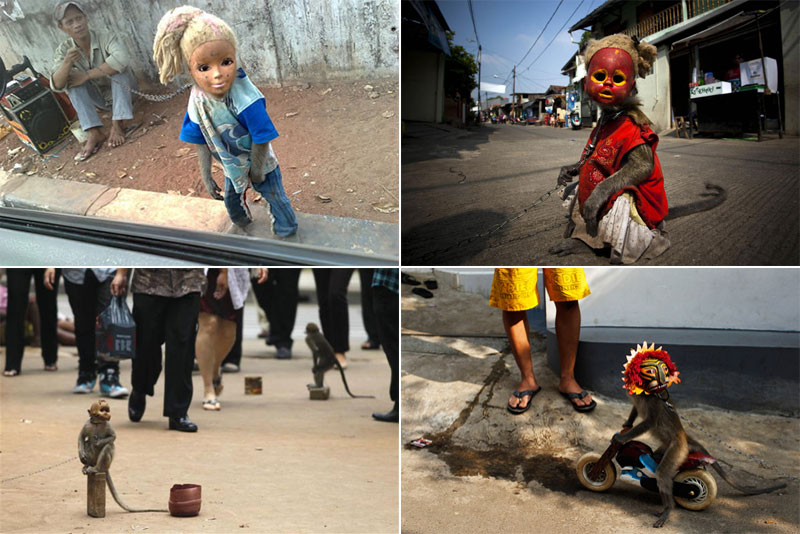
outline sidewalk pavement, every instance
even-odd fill
[[[250,207],[255,223],[245,231],[232,224],[222,201],[205,198],[187,197],[79,182],[13,174],[0,169],[0,206],[30,209],[175,228],[247,236],[271,240],[280,239],[272,235],[269,212],[263,200]],[[382,255],[397,256],[399,248],[398,225],[353,218],[297,213],[298,233],[287,241],[307,245]]]
[[[92,402],[99,398],[97,390],[87,395],[72,395],[79,364],[74,346],[59,349],[59,372],[44,372],[39,349],[26,348],[21,376],[0,379],[0,525],[2,532],[275,532],[398,532],[398,425],[374,421],[370,413],[387,411],[393,406],[388,396],[390,373],[383,351],[360,351],[360,338],[351,336],[352,349],[348,356],[347,380],[354,394],[375,395],[374,399],[349,399],[337,373],[328,373],[325,383],[332,389],[329,401],[310,401],[306,384],[312,381],[311,354],[302,339],[295,339],[292,360],[277,360],[261,339],[245,339],[241,373],[223,375],[222,411],[202,411],[202,381],[198,372],[193,375],[194,395],[188,416],[200,427],[196,435],[167,430],[167,418],[162,416],[164,377],[159,379],[141,422],[128,421],[126,399],[108,399],[116,434],[116,455],[110,471],[120,496],[130,507],[167,508],[170,486],[181,483],[201,484],[203,500],[199,517],[177,518],[164,513],[126,513],[107,494],[105,519],[90,518],[86,513],[86,482],[78,459],[44,470],[77,455],[76,440]],[[262,376],[263,395],[244,395],[246,376]],[[122,384],[130,388],[130,362],[121,363]]]
[[[575,413],[557,392],[558,378],[547,366],[543,337],[532,338],[533,365],[541,390],[527,413],[514,417],[505,408],[512,390],[518,385],[519,374],[504,334],[496,328],[502,318],[484,297],[454,290],[441,281],[431,300],[411,294],[411,285],[401,285],[402,333],[402,531],[407,533],[524,532],[533,528],[542,532],[634,532],[650,528],[660,507],[660,496],[618,481],[606,493],[591,493],[580,486],[573,467],[579,457],[589,451],[602,452],[631,410],[629,404],[594,394],[598,407],[589,414]],[[763,496],[743,496],[717,477],[718,497],[703,513],[676,508],[663,531],[678,533],[743,532],[797,533],[800,504],[799,481],[782,479],[789,487]],[[736,448],[759,458],[797,478],[799,474],[800,419],[681,405],[679,384],[672,393],[681,414]],[[688,431],[729,466],[722,464],[742,485],[763,486],[780,476],[735,453],[691,427]],[[426,450],[408,444],[421,436],[434,441]],[[653,438],[646,434],[640,440],[657,447]],[[417,278],[431,278],[429,271]]]

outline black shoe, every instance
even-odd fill
[[[291,349],[286,346],[279,346],[276,350],[276,359],[292,359]]]
[[[169,430],[176,430],[184,432],[197,432],[198,428],[196,424],[195,424],[189,419],[187,415],[185,415],[179,418],[169,417]]]
[[[139,422],[143,416],[146,406],[146,394],[139,392],[134,389],[130,393],[128,405],[128,411],[129,419],[134,422]]]
[[[384,422],[399,422],[399,412],[396,402],[394,406],[390,411],[386,413],[373,413],[372,416],[376,420]]]

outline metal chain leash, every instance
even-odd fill
[[[719,438],[709,432],[699,425],[691,421],[682,415],[679,414],[680,418],[694,428],[698,429],[709,437],[728,449],[741,455],[760,465],[761,467],[775,471],[783,477],[793,480],[798,480],[800,478],[795,476],[790,475],[784,472],[775,466],[770,464],[765,461],[750,454],[744,452],[723,441]]]
[[[146,99],[147,100],[155,102],[163,102],[169,100],[182,93],[192,86],[192,83],[189,83],[175,91],[171,93],[156,95],[144,93],[132,88],[123,82],[116,80],[112,78],[111,81],[129,90],[133,93]]]
[[[75,456],[68,459],[58,463],[38,470],[33,472],[12,477],[0,480],[0,483],[3,483],[22,478],[29,477],[48,470],[53,469],[60,466],[73,461],[79,457]]]
[[[421,259],[424,261],[431,259],[435,256],[441,254],[460,248],[479,239],[488,237],[497,232],[509,223],[514,221],[522,217],[530,210],[548,198],[554,193],[564,186],[558,185],[544,194],[537,199],[537,200],[514,215],[495,225],[495,226],[484,232],[467,237],[462,239],[453,245],[443,249],[432,251],[422,255]]]

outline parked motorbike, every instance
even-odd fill
[[[657,493],[658,489],[655,475],[660,459],[646,443],[633,440],[621,445],[613,441],[602,455],[595,452],[588,452],[580,458],[576,467],[577,476],[582,485],[591,491],[602,492],[607,490],[619,479]],[[704,509],[710,505],[716,497],[717,485],[713,476],[707,471],[706,466],[714,463],[716,459],[708,455],[693,451],[680,467],[674,479],[673,490],[675,501],[684,508],[695,511]]]

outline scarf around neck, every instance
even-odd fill
[[[240,68],[230,90],[221,100],[206,93],[194,84],[189,98],[188,111],[190,119],[198,125],[213,156],[222,164],[225,176],[230,179],[237,193],[244,191],[249,184],[250,155],[252,146],[252,139],[250,133],[238,120],[238,115],[249,106],[264,96]],[[276,160],[270,143],[267,160]]]

